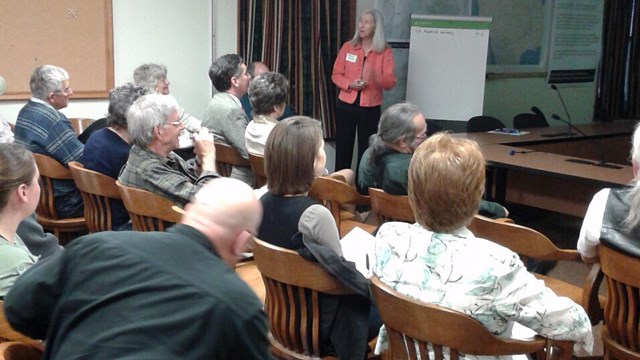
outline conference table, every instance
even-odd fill
[[[630,140],[636,121],[622,121],[618,122],[582,124],[575,126],[585,134],[574,130],[570,137],[566,126],[527,129],[521,134],[500,134],[483,132],[454,134],[457,136],[473,140],[479,144],[487,162],[487,195],[489,199],[503,204],[513,203],[540,208],[580,217],[584,217],[589,203],[596,192],[605,187],[619,187],[629,184],[634,176],[629,160]],[[606,161],[607,167],[596,166]]]

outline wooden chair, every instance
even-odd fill
[[[445,347],[450,349],[449,359],[456,359],[464,354],[475,355],[508,355],[537,353],[547,355],[545,359],[571,359],[573,343],[569,341],[556,341],[537,336],[531,340],[520,340],[500,338],[493,335],[478,321],[463,313],[436,305],[421,302],[399,293],[381,282],[375,275],[371,277],[371,290],[389,338],[389,347],[385,353],[387,359],[422,359],[443,360],[446,353]],[[429,354],[431,346],[434,354]]]
[[[256,182],[255,187],[260,188],[267,184],[267,178],[265,169],[264,164],[264,155],[257,154],[249,152],[248,157],[249,155],[249,161],[251,165],[252,170],[254,174]]]
[[[38,222],[45,229],[52,232],[63,244],[71,234],[82,232],[87,230],[87,226],[84,217],[66,218],[60,218],[58,215],[54,205],[54,200],[52,179],[63,180],[73,180],[70,170],[56,160],[46,155],[33,153],[38,170],[40,171],[41,193],[38,205],[36,209],[36,218]],[[69,235],[63,238],[62,234]]]
[[[351,290],[325,271],[320,265],[303,259],[298,253],[255,239],[255,245],[253,249],[254,258],[263,280],[266,292],[265,305],[270,332],[269,336],[272,353],[279,359],[336,359],[333,357],[320,357],[320,341],[319,300],[320,294],[341,295],[354,294]]]
[[[112,230],[112,216],[110,199],[122,201],[116,185],[116,180],[110,177],[95,171],[87,169],[80,163],[76,162],[70,162],[69,166],[76,185],[80,191],[84,202],[84,215],[87,226],[91,233]]]
[[[0,360],[39,360],[42,358],[44,351],[44,347],[33,344],[14,341],[0,343]]]
[[[640,323],[640,277],[639,273],[640,265],[640,259],[622,253],[604,245],[599,245],[599,252],[600,264],[595,264],[592,270],[595,280],[590,286],[585,288],[585,292],[588,296],[583,305],[589,314],[601,311],[604,321],[602,335],[604,350],[604,359],[613,359],[636,360],[640,359],[640,339],[639,335]],[[607,297],[604,307],[598,300],[598,291],[603,277],[607,286]]]
[[[415,223],[415,217],[409,203],[408,196],[404,195],[392,195],[385,192],[381,189],[373,188],[369,188],[369,193],[372,211],[375,214],[380,225],[389,221],[401,221],[411,223]]]
[[[146,190],[130,187],[122,184],[116,180],[118,191],[131,218],[133,231],[163,231],[168,227],[180,221],[182,215],[172,208],[174,204],[172,201],[164,197],[150,192]]]
[[[4,312],[4,302],[0,299],[0,342],[13,341],[21,342],[22,343],[31,344],[42,347],[42,343],[39,341],[26,336],[12,328],[7,319]]]
[[[346,215],[342,213],[341,204],[366,205],[370,206],[370,198],[359,193],[354,188],[343,181],[332,178],[328,176],[322,176],[315,179],[309,192],[307,195],[321,202],[327,206],[331,212],[335,220],[341,239],[355,227],[359,227],[371,234],[377,227],[367,224],[348,218],[350,214]]]
[[[95,119],[85,118],[69,118],[70,123],[76,134],[80,134],[90,125],[95,121]]]
[[[516,253],[525,261],[530,258],[539,260],[566,261],[581,261],[580,254],[574,249],[560,249],[553,244],[546,236],[533,229],[515,224],[497,220],[490,219],[476,214],[473,221],[468,227],[477,237],[486,239],[497,243],[508,248]],[[534,273],[537,278],[543,280],[546,286],[553,290],[557,295],[567,297],[579,304],[583,304],[583,288],[574,285],[548,276]],[[594,314],[589,314],[592,323],[599,321]],[[603,297],[598,300],[604,305],[605,298]]]
[[[225,177],[230,177],[232,169],[233,166],[250,167],[251,165],[248,159],[244,159],[237,150],[229,145],[218,142],[214,143],[216,154],[216,166],[218,174]]]

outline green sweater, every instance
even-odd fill
[[[408,183],[408,168],[413,154],[400,153],[394,151],[386,154],[373,166],[369,164],[370,148],[364,153],[359,166],[357,186],[359,192],[366,195],[369,187],[379,188],[392,195],[407,195]],[[481,215],[493,218],[499,218],[507,216],[503,207],[498,203],[482,200],[480,204],[479,214]]]

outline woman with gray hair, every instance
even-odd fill
[[[170,95],[170,90],[169,88],[170,82],[167,78],[167,69],[165,65],[152,63],[147,63],[136,68],[133,75],[134,83],[138,86],[144,87],[149,94],[155,93],[165,95]],[[184,125],[188,132],[198,132],[202,126],[202,121],[193,116],[180,107],[178,110],[179,115],[179,119]],[[181,136],[181,144],[190,144],[187,133]]]
[[[415,150],[427,137],[427,126],[424,116],[415,105],[408,103],[401,103],[390,106],[381,116],[377,133],[370,137],[370,146],[365,152],[360,164],[358,176],[358,191],[367,195],[369,187],[379,188],[390,194],[397,195],[408,195],[408,169]],[[493,218],[500,218],[508,216],[508,210],[498,203],[481,200],[479,214]]]
[[[121,169],[126,164],[131,147],[130,142],[130,136],[128,132],[127,113],[134,101],[147,92],[145,88],[129,83],[112,89],[109,93],[109,103],[106,128],[99,129],[92,134],[86,142],[81,162],[86,169],[96,171],[112,178],[117,179]],[[110,199],[112,222],[112,229],[117,230],[126,229],[130,219],[122,201]]]
[[[579,236],[577,249],[586,263],[599,262],[598,247],[601,243],[631,256],[640,257],[640,215],[640,125],[637,125],[632,138],[631,160],[634,176],[633,183],[628,187],[616,189],[606,188],[595,194],[587,210]]]
[[[281,74],[273,72],[268,72],[258,76],[251,82],[248,90],[249,98],[253,111],[253,120],[249,122],[245,131],[245,143],[248,152],[262,155],[269,134],[273,128],[278,122],[278,118],[284,113],[289,92],[289,83],[285,76]]]

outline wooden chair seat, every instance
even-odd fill
[[[113,230],[112,223],[112,216],[110,199],[122,201],[116,185],[116,180],[98,172],[87,169],[80,163],[76,162],[70,162],[69,167],[75,182],[82,195],[84,203],[84,217],[88,228],[91,233],[105,231]]]
[[[60,218],[57,213],[54,202],[52,179],[61,180],[74,180],[70,170],[56,160],[46,155],[33,153],[33,155],[38,169],[40,173],[41,189],[41,193],[36,211],[36,220],[45,229],[53,233],[59,240],[63,244],[70,238],[71,234],[87,231],[87,226],[84,217],[64,218]]]
[[[239,277],[253,290],[256,295],[261,301],[264,305],[265,300],[266,292],[264,284],[262,280],[262,276],[259,270],[255,261],[247,261],[236,264],[235,270]]]
[[[321,357],[320,348],[320,313],[319,300],[320,294],[341,295],[354,294],[351,290],[328,273],[318,264],[303,259],[298,253],[255,239],[255,245],[253,251],[256,264],[262,276],[266,292],[265,303],[265,309],[268,319],[272,352],[279,359],[335,359],[335,357],[325,356]]]
[[[174,203],[170,200],[164,197],[145,190],[131,187],[122,184],[116,180],[118,191],[131,218],[132,224],[132,229],[136,231],[163,231],[168,227],[180,221],[182,215],[173,209]]]
[[[216,165],[217,171],[219,175],[225,177],[230,177],[233,166],[248,167],[252,167],[248,159],[244,159],[237,150],[229,145],[222,143],[218,142],[214,142],[215,149],[216,153]]]
[[[375,275],[371,277],[371,288],[373,296],[389,337],[389,347],[385,353],[385,359],[422,359],[443,360],[446,353],[445,347],[449,349],[450,354],[445,358],[456,359],[464,354],[473,355],[506,355],[538,353],[547,355],[546,359],[571,359],[573,343],[568,341],[556,341],[537,336],[530,340],[507,339],[494,336],[478,321],[463,313],[436,305],[424,303],[397,292],[380,281]],[[429,354],[431,347],[433,354]]]
[[[354,188],[343,181],[327,176],[322,176],[315,179],[309,192],[308,196],[322,203],[329,208],[333,216],[341,238],[355,227],[359,227],[370,233],[377,227],[352,220],[354,215],[350,213],[343,216],[343,211],[340,205],[365,205],[370,206],[370,197],[359,194]]]

